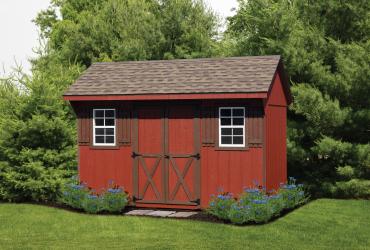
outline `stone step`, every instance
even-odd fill
[[[156,210],[138,209],[134,209],[124,214],[126,215],[145,216],[161,217],[180,218],[185,218],[189,217],[198,213],[199,212],[193,211],[178,211],[160,210]]]

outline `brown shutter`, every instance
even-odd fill
[[[127,108],[123,107],[119,107],[117,111],[117,138],[118,144],[123,145],[130,145],[131,139],[130,117],[130,112]]]
[[[90,139],[92,130],[91,123],[91,116],[90,107],[81,106],[76,109],[77,113],[78,123],[78,144],[81,145],[85,145],[90,143]]]
[[[202,145],[211,147],[215,145],[216,128],[215,117],[215,108],[213,107],[203,107],[202,110],[201,114],[202,124],[201,123],[202,131]]]
[[[252,147],[261,147],[263,142],[263,109],[258,107],[248,107],[247,110],[247,132],[248,138],[247,136],[249,146]]]

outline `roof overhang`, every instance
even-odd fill
[[[69,101],[133,101],[156,100],[194,100],[217,99],[266,99],[269,93],[263,92],[258,92],[256,93],[209,93],[187,94],[157,94],[135,95],[64,95],[62,99]]]

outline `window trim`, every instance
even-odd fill
[[[219,107],[218,110],[218,147],[222,149],[223,148],[228,148],[232,149],[245,148],[246,146],[246,121],[245,116],[246,114],[245,107],[241,106],[230,107],[224,106],[226,107]],[[243,144],[222,144],[221,137],[222,137],[221,130],[223,128],[232,128],[230,129],[237,128],[242,128],[243,132],[242,137],[243,135]],[[235,109],[243,109],[243,114],[244,112],[243,119],[243,125],[221,125],[221,118],[222,118],[221,114],[221,110],[223,110],[224,109],[229,109],[231,110],[231,114],[230,118],[233,119],[232,110]],[[241,118],[241,116],[237,116],[234,118]]]
[[[116,146],[116,134],[117,116],[116,112],[118,111],[114,108],[94,108],[93,111],[93,141],[92,139],[93,144],[92,144],[93,146],[104,147],[112,147]],[[95,121],[96,117],[95,116],[95,111],[100,111],[98,110],[103,110],[104,112],[104,124],[106,119],[105,115],[105,111],[108,110],[113,110],[114,112],[114,118],[113,116],[114,122],[114,126],[104,126],[106,125],[100,126],[96,126]],[[109,128],[113,128],[113,134],[114,142],[112,143],[96,143],[96,138],[95,129],[98,128],[104,128],[102,129]]]

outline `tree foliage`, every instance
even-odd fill
[[[317,195],[333,195],[349,197],[370,196],[370,163],[369,159],[370,151],[370,100],[367,96],[370,91],[370,7],[367,0],[334,1],[284,0],[258,0],[244,1],[240,0],[237,14],[229,19],[227,32],[229,41],[234,45],[231,54],[240,55],[282,54],[293,85],[292,90],[294,101],[289,113],[289,124],[288,157],[290,174],[301,178],[306,181]]]
[[[58,53],[63,62],[76,62],[88,66],[95,61],[109,61],[142,60],[203,57],[211,56],[216,32],[218,19],[208,7],[200,0],[177,0],[173,1],[165,0],[108,0],[100,1],[78,0],[54,0],[52,7],[40,13],[35,21],[39,25],[43,37],[48,38],[50,50]],[[56,13],[59,9],[62,17],[58,19]]]
[[[217,28],[217,18],[201,0],[178,0],[174,1],[158,0],[53,0],[49,8],[39,13],[35,20],[45,44],[39,48],[37,57],[32,62],[32,78],[18,71],[12,76],[0,79],[0,162],[0,199],[14,201],[34,200],[39,201],[54,201],[59,193],[65,179],[76,172],[76,135],[75,118],[68,103],[62,100],[63,91],[92,63],[98,61],[144,60],[201,57],[212,56],[212,49],[215,42],[214,38]]]
[[[11,200],[55,200],[65,177],[71,176],[76,169],[76,138],[75,118],[70,107],[61,97],[64,91],[91,63],[101,61],[146,60],[241,55],[282,54],[293,86],[294,103],[290,106],[288,126],[288,158],[290,175],[299,177],[318,195],[327,195],[343,197],[370,197],[370,146],[369,142],[370,106],[370,21],[369,5],[366,0],[335,1],[283,0],[240,0],[237,13],[228,20],[228,26],[222,41],[216,40],[219,18],[200,0],[51,0],[51,5],[35,18],[43,44],[38,50],[38,56],[32,60],[32,77],[21,74],[0,79],[0,165],[0,199]]]

